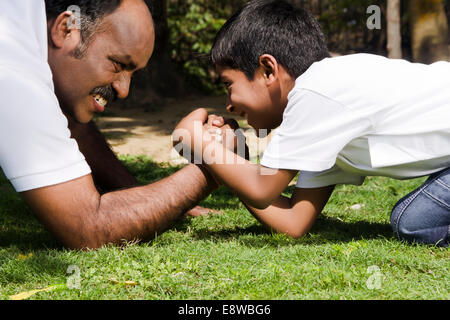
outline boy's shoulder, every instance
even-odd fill
[[[361,80],[365,78],[367,74],[374,73],[366,69],[373,69],[374,65],[381,65],[386,63],[387,58],[370,54],[350,54],[352,55],[335,56],[324,59],[311,65],[308,70],[296,79],[295,85],[290,94],[291,95],[300,90],[304,89],[325,95],[331,90],[334,92],[344,92],[361,84]]]
[[[390,60],[386,57],[370,54],[361,53],[359,54],[354,54],[329,57],[331,58],[326,58],[311,65],[311,67],[302,75],[297,79],[300,83],[301,80],[307,80],[316,77],[324,78],[325,76],[333,78],[351,78],[356,73],[364,72],[364,69],[370,69],[377,64],[377,66],[389,64]]]
[[[442,74],[450,72],[450,62],[441,62],[430,65],[415,63],[400,59],[390,59],[383,56],[363,53],[332,57],[324,59],[311,65],[309,69],[297,79],[293,92],[300,89],[308,89],[328,96],[339,97],[347,96],[348,91],[352,91],[354,95],[360,95],[363,93],[372,93],[377,94],[391,87],[408,86],[416,87],[421,83],[421,79],[428,78],[442,78]]]

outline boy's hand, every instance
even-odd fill
[[[237,130],[239,127],[238,123],[232,119],[225,119],[222,117],[214,115],[208,115],[206,110],[202,108],[194,111],[181,120],[174,130],[173,137],[173,145],[181,155],[187,157],[182,153],[188,149],[191,154],[191,159],[196,159],[195,155],[202,157],[202,152],[208,143],[215,141],[222,143],[227,148],[248,160],[249,156],[248,147],[245,142],[245,137],[241,131]]]
[[[222,143],[226,148],[244,158],[249,161],[249,149],[246,143],[246,138],[239,126],[236,120],[232,119],[224,119],[223,117],[215,115],[209,115],[207,123],[205,125],[205,129],[208,129],[211,133],[216,133],[217,129],[221,130],[222,139]]]

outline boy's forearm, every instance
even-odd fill
[[[313,225],[317,217],[323,210],[334,190],[334,186],[328,186],[326,187],[307,189],[296,188],[290,199],[281,196],[275,201],[266,210],[259,210],[246,205],[250,212],[261,222],[274,230],[295,238],[299,238],[308,232]]]
[[[284,190],[289,183],[295,176],[296,172],[285,170],[276,170],[267,168],[250,162],[240,157],[233,152],[227,149],[221,144],[212,142],[205,146],[203,156],[204,163],[208,170],[224,184],[231,189],[246,203],[256,208],[265,208],[271,204]]]
[[[282,196],[280,196],[274,203],[264,210],[254,208],[244,203],[251,214],[265,226],[269,229],[286,235],[295,238],[300,238],[310,230],[315,220],[315,215],[304,212],[295,212],[292,207],[290,199]]]

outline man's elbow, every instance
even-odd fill
[[[105,245],[109,243],[108,238],[108,232],[103,228],[95,223],[91,222],[84,221],[83,223],[72,223],[66,226],[63,230],[59,230],[56,232],[54,234],[64,247],[71,250],[93,250],[98,249]]]
[[[65,248],[71,250],[77,250],[81,251],[98,249],[107,244],[107,241],[102,241],[92,232],[85,231],[78,234],[74,237],[69,237],[71,238],[65,237],[64,239],[60,239],[60,241]]]

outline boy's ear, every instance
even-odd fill
[[[81,35],[80,30],[76,28],[76,24],[74,22],[74,16],[71,11],[67,11],[62,13],[50,23],[50,30],[49,39],[53,47],[60,49],[66,46],[70,50],[75,49],[81,41]]]
[[[279,71],[279,66],[277,61],[272,55],[268,54],[265,54],[260,57],[259,61],[260,67],[263,72],[263,75],[267,83],[270,84],[276,80],[278,79]]]

